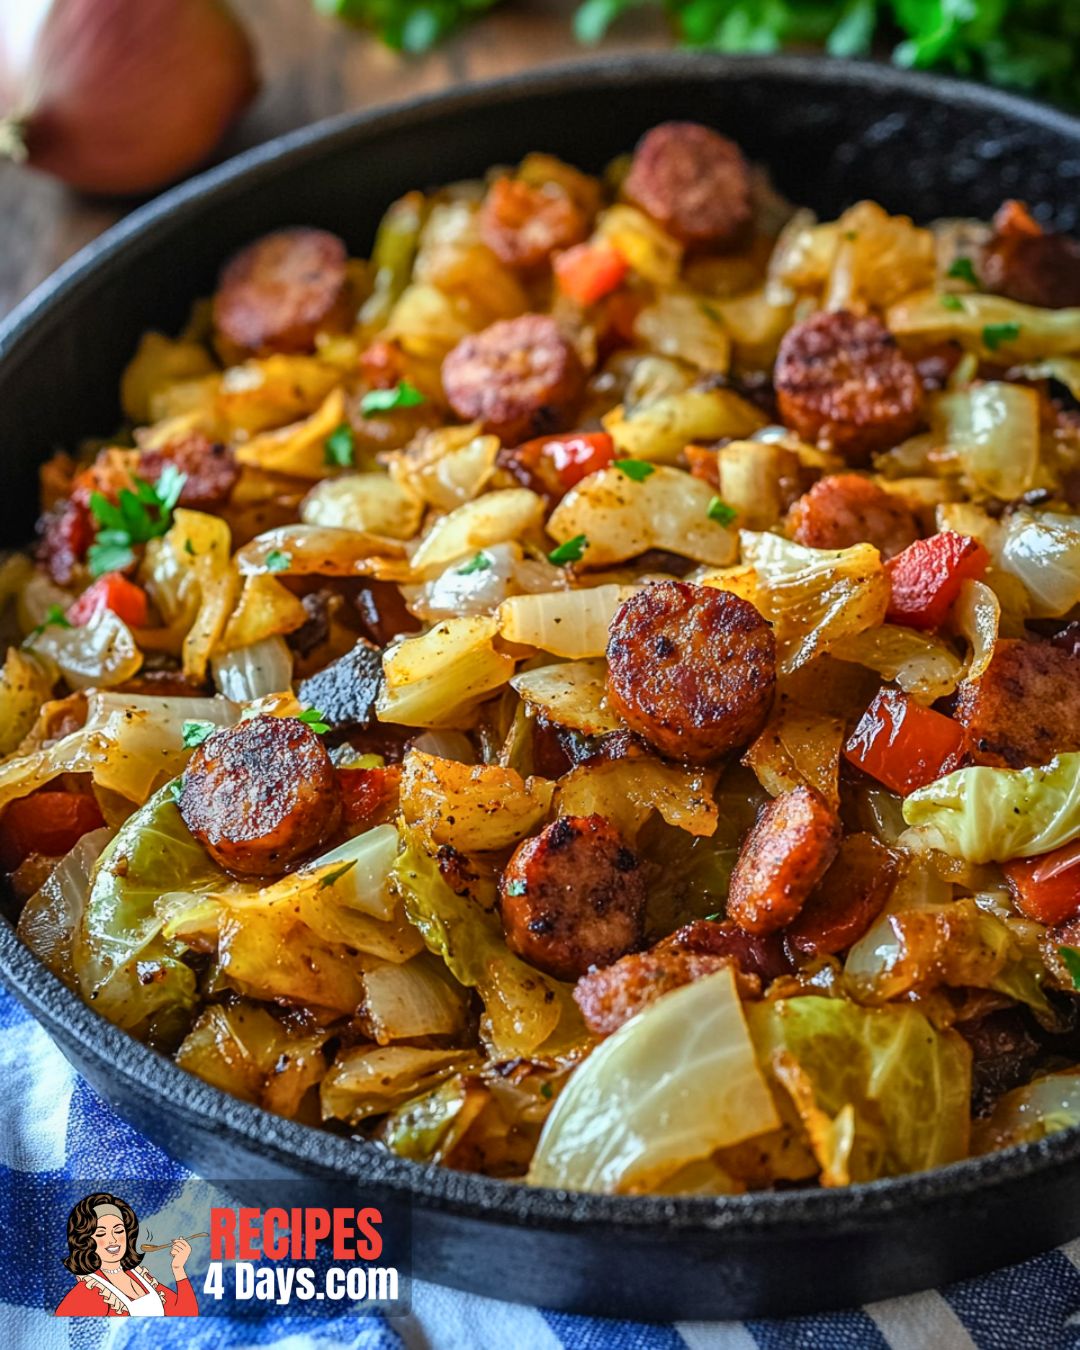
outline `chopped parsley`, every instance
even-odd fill
[[[42,622],[32,629],[26,641],[31,641],[41,635],[46,628],[54,626],[70,630],[73,626],[60,605],[54,603],[49,606]]]
[[[332,886],[355,867],[358,861],[355,858],[344,863],[320,879],[319,888],[321,890]]]
[[[641,482],[652,474],[655,470],[655,466],[647,461],[635,459],[620,459],[613,461],[614,467],[620,471],[623,475],[635,482]]]
[[[991,351],[996,351],[1001,344],[1015,340],[1020,336],[1021,326],[1015,322],[1004,322],[995,324],[989,324],[984,327],[982,333],[982,339],[985,346]]]
[[[270,572],[278,572],[286,570],[291,566],[292,559],[290,554],[279,549],[273,549],[267,555],[265,561],[266,569]]]
[[[199,720],[186,720],[182,727],[182,742],[185,748],[195,748],[199,746],[211,735],[219,729],[214,722]]]
[[[722,914],[718,911],[705,916],[705,921],[716,921],[722,919]]]
[[[313,708],[308,708],[301,713],[298,720],[305,724],[313,732],[319,736],[330,730],[326,715]]]
[[[1070,946],[1062,946],[1058,948],[1058,952],[1072,980],[1075,989],[1080,990],[1080,951]]]
[[[363,417],[369,417],[403,408],[416,407],[426,402],[425,396],[421,392],[403,379],[393,389],[368,391],[361,399],[360,408]]]
[[[545,1100],[550,1100],[553,1095],[553,1089],[551,1083],[544,1081],[539,1088],[540,1096]]]
[[[548,560],[553,564],[561,566],[571,564],[580,561],[588,544],[587,536],[583,534],[573,537],[558,546],[548,554]]]
[[[963,281],[976,288],[980,285],[975,272],[971,257],[961,256],[954,259],[946,274],[949,278]]]
[[[718,309],[707,301],[700,301],[699,306],[701,311],[712,323],[723,326],[723,320],[722,315]]]
[[[504,889],[507,895],[513,897],[518,897],[527,893],[527,883],[521,879],[514,879],[507,883]]]
[[[707,509],[709,519],[723,526],[730,526],[737,517],[737,511],[716,495],[711,500]]]
[[[457,569],[457,575],[466,576],[488,570],[493,566],[490,558],[485,552],[479,551],[469,561]]]
[[[121,488],[116,505],[100,492],[94,492],[90,499],[90,511],[98,527],[97,533],[88,553],[89,571],[95,578],[108,572],[126,570],[135,560],[134,547],[166,534],[172,522],[172,515],[188,477],[172,464],[166,464],[156,484],[133,478],[134,489]]]
[[[952,294],[943,294],[940,298],[940,302],[943,308],[950,311],[957,312],[965,312],[965,307],[963,301],[958,295]]]
[[[350,467],[354,464],[355,448],[355,437],[352,427],[346,422],[342,422],[324,441],[324,459],[327,466]]]

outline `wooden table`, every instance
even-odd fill
[[[257,43],[264,83],[260,94],[215,156],[222,158],[291,129],[345,110],[387,102],[464,82],[483,79],[583,54],[570,33],[570,19],[578,0],[509,0],[429,55],[412,59],[388,51],[369,35],[316,15],[310,0],[232,0]],[[120,217],[131,205],[84,199],[42,175],[4,163],[0,168],[0,317],[70,255]],[[669,40],[652,10],[647,14],[631,15],[604,44],[604,53],[664,44]]]

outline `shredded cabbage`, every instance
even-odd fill
[[[442,958],[458,983],[477,990],[486,1008],[482,1031],[495,1057],[508,1058],[531,1055],[557,1031],[573,1035],[580,1024],[569,986],[544,975],[518,958],[507,948],[495,906],[494,882],[483,886],[478,876],[470,883],[485,894],[456,893],[442,876],[435,860],[410,839],[393,870],[393,885],[404,901],[407,917],[418,928],[429,950]]]
[[[752,566],[765,592],[766,615],[776,628],[780,671],[787,675],[833,647],[840,639],[860,634],[883,623],[891,590],[877,549],[865,543],[837,551],[811,549],[773,534],[741,531],[740,538],[744,561]]]
[[[687,1164],[707,1157],[716,1150],[777,1129],[780,1122],[770,1093],[757,1062],[730,967],[663,996],[607,1039],[574,1071],[546,1121],[528,1176],[530,1184],[571,1190],[615,1193],[663,1191],[667,1179]]]
[[[291,690],[293,667],[292,653],[282,637],[266,638],[248,646],[235,649],[211,659],[211,668],[215,686],[224,697],[237,702],[249,702],[273,694]]]
[[[902,838],[905,845],[922,849],[931,848],[972,863],[1002,862],[1014,858],[1035,856],[1054,850],[1080,836],[1080,752],[1059,754],[1046,766],[1021,769],[1009,769],[978,766],[957,770],[907,795],[903,805],[904,820],[912,827]]]
[[[515,658],[495,649],[493,643],[499,631],[495,618],[475,616],[443,620],[423,635],[402,640],[384,653],[384,683],[377,701],[378,720],[409,726],[462,728],[481,699],[506,683],[514,673]]]
[[[944,437],[944,452],[955,457],[961,470],[976,492],[1007,500],[1019,497],[1034,485],[1039,467],[1040,429],[1039,396],[1036,390],[1011,383],[986,381],[937,397],[933,416]]]
[[[737,548],[735,534],[708,514],[715,495],[710,485],[678,469],[659,465],[645,479],[633,480],[613,466],[588,476],[565,496],[546,523],[549,534],[560,543],[584,535],[582,562],[587,566],[601,566],[626,560],[655,547],[720,568],[734,562]]]
[[[512,678],[510,685],[531,709],[539,711],[555,723],[590,736],[613,732],[622,729],[622,724],[607,704],[607,663],[600,659],[553,664],[526,671]]]
[[[783,1075],[783,1065],[793,1062],[808,1081],[814,1108],[826,1116],[836,1132],[829,1143],[840,1144],[839,1156],[825,1157],[821,1139],[807,1118],[805,1102],[794,1101],[821,1167],[833,1171],[822,1180],[842,1184],[925,1170],[966,1156],[970,1124],[971,1050],[958,1032],[936,1030],[922,1013],[910,1005],[865,1009],[844,999],[811,995],[749,1004],[745,1011],[750,1034],[761,1062],[787,1089],[799,1076]]]
[[[1009,520],[1000,544],[1001,564],[1022,582],[1032,602],[1033,617],[1060,617],[1080,602],[1080,523],[1073,517],[1047,512],[1038,513],[1018,511]]]
[[[136,1036],[156,1044],[174,1045],[189,1028],[198,1000],[195,973],[183,960],[184,947],[163,933],[163,921],[156,908],[158,897],[181,877],[190,892],[205,893],[226,883],[224,875],[183,824],[170,783],[131,816],[102,854],[95,869],[85,910],[73,944],[73,966],[82,997],[103,1016]]]
[[[549,811],[554,785],[542,778],[523,779],[515,770],[494,765],[471,766],[412,750],[405,756],[400,787],[401,809],[406,825],[422,827],[427,837],[437,845],[448,844],[464,852],[497,850],[515,843],[539,826]]]

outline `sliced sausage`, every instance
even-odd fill
[[[537,269],[548,263],[554,251],[567,249],[584,240],[588,231],[588,220],[581,208],[563,191],[555,185],[534,186],[520,180],[503,176],[494,182],[486,195],[479,214],[479,226],[482,239],[501,261],[509,266],[528,271]]]
[[[1080,306],[1080,242],[1064,234],[1044,232],[1021,202],[1007,200],[994,218],[994,234],[984,248],[980,262],[980,282],[986,290],[1028,305],[1053,309]]]
[[[772,704],[776,677],[775,641],[771,628],[752,605],[731,593],[674,580],[645,587],[623,604],[612,621],[608,649],[608,700],[618,717],[664,755],[703,763],[752,740],[763,728]]]
[[[972,1052],[972,1112],[976,1117],[989,1114],[997,1100],[1007,1092],[1029,1082],[1043,1049],[1030,1031],[1025,1010],[1013,1007],[990,1012],[972,1019],[955,1023],[955,1029],[968,1042]]]
[[[815,315],[789,329],[782,340],[774,372],[780,416],[804,441],[835,450],[851,463],[864,463],[873,452],[890,448],[914,432],[920,423],[923,407],[922,387],[915,366],[901,353],[892,335],[878,318],[840,311]]]
[[[785,930],[785,940],[790,949],[803,956],[811,957],[842,952],[862,937],[883,909],[896,880],[897,864],[894,855],[870,833],[858,833],[844,838],[834,861],[795,919]]]
[[[347,325],[346,271],[347,253],[342,239],[325,231],[311,228],[290,228],[268,234],[239,251],[224,267],[213,303],[214,327],[226,341],[246,354],[265,355],[276,352],[312,351],[317,331],[339,331]]]
[[[562,817],[517,847],[500,881],[500,907],[508,946],[530,964],[560,979],[575,980],[592,966],[606,966],[640,945],[644,934],[645,884],[641,864],[614,827],[602,816]]]
[[[660,224],[671,235],[687,245],[733,248],[745,240],[752,222],[750,169],[736,143],[698,123],[673,121],[658,125],[646,134],[637,145],[623,190],[626,197]]]
[[[578,981],[573,995],[591,1032],[606,1037],[666,993],[732,965],[736,968],[741,995],[756,998],[763,986],[790,969],[778,939],[751,936],[730,923],[719,923],[702,920],[692,923],[646,952],[628,955],[604,969],[589,972]]]
[[[782,940],[776,936],[755,934],[743,929],[732,921],[696,920],[685,925],[659,943],[655,950],[685,952],[700,955],[720,956],[731,959],[745,976],[758,977],[763,987],[793,969]]]
[[[568,427],[584,392],[586,373],[574,348],[549,315],[529,314],[500,322],[462,340],[446,357],[441,370],[445,394],[454,412],[465,421],[482,421],[485,430],[498,436],[509,446]]]
[[[741,927],[758,934],[774,933],[793,922],[836,856],[842,831],[836,814],[816,791],[802,785],[769,801],[745,839],[731,879],[726,913]]]
[[[850,473],[828,476],[820,480],[793,505],[787,519],[787,531],[795,541],[808,547],[829,550],[841,550],[862,542],[868,542],[876,547],[885,560],[901,552],[920,536],[913,513],[898,496],[887,491],[862,475]]]
[[[301,702],[319,710],[330,727],[335,731],[368,730],[376,721],[375,705],[383,678],[382,651],[362,638],[351,650],[299,684],[297,693]]]
[[[159,448],[141,450],[135,471],[137,476],[150,483],[157,483],[166,465],[171,464],[186,477],[179,499],[180,506],[201,510],[218,510],[227,503],[239,477],[239,468],[231,450],[222,443],[212,441],[202,433],[194,432],[168,442]]]
[[[989,666],[978,679],[960,683],[953,717],[968,729],[971,752],[977,764],[1013,768],[1047,764],[1057,753],[1080,751],[1080,659],[1054,645],[1011,639],[999,639]]]
[[[329,756],[319,738],[299,719],[257,716],[210,735],[194,752],[183,777],[178,807],[187,827],[221,866],[237,874],[278,875],[321,843],[336,829],[341,813],[341,788]]]

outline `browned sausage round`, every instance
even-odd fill
[[[212,735],[195,750],[183,776],[179,807],[186,826],[220,865],[237,874],[276,875],[324,841],[336,829],[341,813],[341,789],[328,753],[317,736],[298,719],[256,716]]]
[[[508,947],[529,963],[559,979],[574,980],[593,966],[605,966],[642,944],[646,892],[641,865],[615,828],[601,815],[562,817],[517,847],[499,882],[501,911]]]
[[[844,951],[865,934],[884,907],[896,880],[897,862],[893,854],[870,833],[858,833],[844,838],[836,858],[796,918],[785,930],[784,940],[791,951],[810,957]]]
[[[1032,306],[1055,309],[1080,305],[1080,242],[1066,235],[1044,232],[1021,202],[1007,200],[999,210],[994,221],[995,233],[983,250],[979,266],[980,282],[986,290]]]
[[[828,476],[820,480],[792,506],[787,519],[788,532],[795,541],[808,547],[829,550],[839,550],[867,541],[878,549],[883,559],[888,559],[901,552],[920,536],[913,513],[900,498],[859,474],[850,473]]]
[[[772,706],[776,676],[775,640],[771,628],[751,604],[731,593],[674,580],[646,586],[623,604],[612,621],[608,649],[608,702],[626,725],[666,756],[703,763],[753,739],[762,729]]]
[[[728,917],[743,928],[758,934],[775,932],[792,922],[837,854],[841,835],[840,820],[818,793],[802,785],[775,798],[765,806],[745,840],[731,878],[727,907]]]
[[[347,322],[346,293],[346,247],[337,236],[318,229],[296,228],[269,233],[237,253],[223,269],[213,304],[214,323],[220,335],[241,351],[259,356],[275,352],[300,352],[312,350],[318,330],[341,330]]]
[[[490,188],[480,209],[479,224],[482,239],[501,261],[510,266],[526,270],[536,269],[549,262],[554,251],[568,248],[584,240],[588,230],[588,222],[583,211],[569,196],[554,186],[537,187],[513,178],[501,177]]]
[[[221,507],[227,502],[239,477],[239,470],[232,453],[224,444],[212,441],[201,432],[191,432],[170,441],[158,448],[142,450],[135,473],[147,482],[156,483],[166,465],[171,463],[186,476],[179,500],[181,506],[202,510]]]
[[[606,968],[589,972],[578,981],[573,995],[590,1030],[596,1035],[609,1036],[630,1018],[668,992],[734,964],[742,997],[757,997],[772,980],[792,969],[780,938],[755,936],[728,922],[721,923],[699,920],[685,926],[646,952],[628,955]]]
[[[721,248],[735,247],[745,238],[753,218],[749,169],[738,147],[731,141],[699,123],[672,121],[653,128],[637,145],[624,187],[625,196],[665,228],[671,235],[688,245],[709,245]]]
[[[900,352],[895,340],[879,319],[840,311],[817,314],[791,328],[782,339],[774,373],[780,417],[805,441],[834,449],[852,463],[864,463],[873,452],[891,447],[913,433],[920,423],[923,405],[922,388],[914,365]]]
[[[482,420],[485,430],[498,436],[507,445],[516,445],[532,437],[554,432],[568,426],[584,391],[586,374],[576,351],[549,315],[530,314],[499,322],[462,340],[446,357],[441,370],[445,394],[454,412],[465,421]]]

